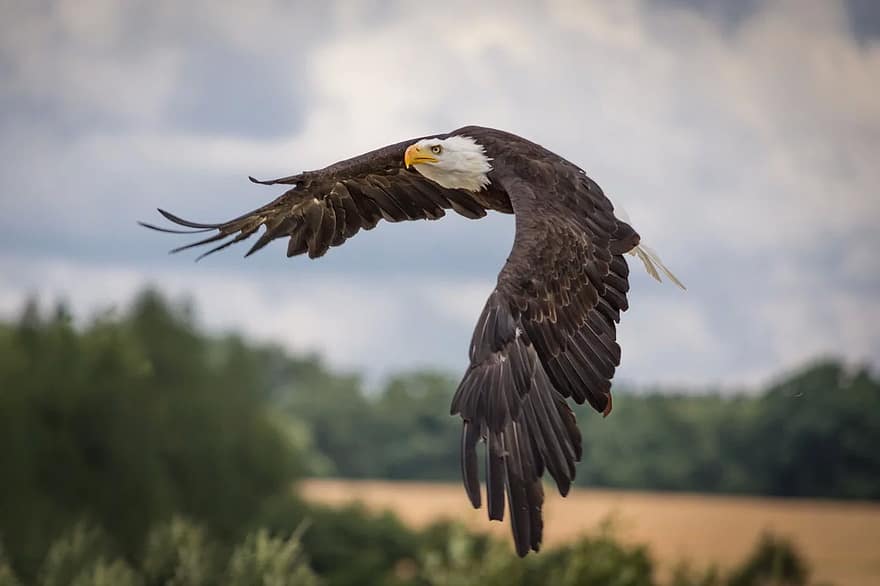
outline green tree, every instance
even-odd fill
[[[880,499],[880,453],[876,448],[880,443],[880,383],[865,369],[850,371],[838,362],[824,361],[804,369],[771,388],[760,400],[761,407],[748,434],[751,449],[750,468],[757,485],[753,490],[765,494],[785,496],[817,496],[841,498]]]
[[[0,532],[8,536],[6,547],[21,578],[31,580],[53,540],[83,517],[106,529],[125,557],[133,560],[142,549],[144,537],[154,523],[180,513],[204,524],[224,543],[236,540],[265,500],[287,490],[301,468],[288,438],[274,422],[268,401],[272,382],[260,366],[261,354],[240,343],[212,339],[196,330],[188,307],[170,305],[156,293],[147,291],[122,315],[106,314],[77,330],[62,307],[47,319],[30,303],[17,325],[0,327],[0,468],[5,474],[0,486]]]

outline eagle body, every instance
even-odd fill
[[[462,416],[461,457],[463,483],[470,502],[478,509],[482,503],[477,447],[483,443],[488,518],[501,521],[508,510],[516,550],[521,557],[540,548],[542,537],[543,473],[548,471],[563,496],[569,492],[582,451],[581,435],[567,399],[588,404],[605,416],[611,412],[611,381],[622,354],[615,336],[621,313],[628,308],[629,270],[624,254],[637,255],[656,279],[661,271],[681,285],[653,252],[642,246],[636,230],[614,215],[614,206],[599,187],[582,169],[539,145],[508,132],[469,125],[449,133],[410,139],[316,170],[256,183],[291,187],[274,201],[232,220],[214,224],[190,222],[159,209],[164,217],[187,230],[145,226],[161,231],[179,233],[207,232],[211,235],[173,251],[215,243],[206,255],[258,234],[247,256],[278,238],[288,238],[287,256],[318,257],[383,219],[390,222],[441,218],[450,210],[475,220],[492,211],[515,214],[516,231],[512,250],[477,321],[469,349],[469,365],[452,399],[451,414]]]

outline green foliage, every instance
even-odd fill
[[[572,544],[520,560],[506,541],[474,533],[457,524],[439,523],[419,533],[406,530],[389,515],[370,515],[357,508],[318,511],[312,528],[302,524],[287,539],[264,528],[254,530],[229,548],[221,548],[208,534],[206,528],[180,518],[158,524],[151,529],[139,564],[133,565],[114,555],[115,548],[109,533],[80,522],[51,545],[34,584],[40,586],[201,586],[208,583],[232,586],[306,586],[354,584],[384,584],[400,586],[604,586],[656,586],[653,562],[646,547],[620,544],[608,524]],[[723,577],[713,566],[701,572],[682,564],[673,573],[669,586],[804,586],[808,583],[805,563],[789,542],[766,535],[742,566]],[[21,586],[15,577],[0,555],[0,585]],[[327,556],[328,538],[345,525],[357,527],[330,548],[337,552]],[[309,545],[303,538],[315,527],[326,533]],[[323,554],[330,567],[309,563],[310,556]],[[372,562],[365,565],[362,551],[372,551]],[[336,523],[324,524],[334,514]]]
[[[728,586],[806,586],[808,582],[809,572],[806,564],[791,543],[784,539],[764,534],[750,556],[743,565],[732,573],[728,581]]]
[[[444,526],[445,540],[435,549],[430,549],[422,555],[421,564],[422,571],[420,577],[426,585],[435,586],[504,586],[522,584],[526,573],[526,564],[515,555],[507,544],[470,533],[459,525]],[[436,540],[437,535],[431,537]]]
[[[608,525],[595,536],[586,536],[578,541],[565,552],[561,563],[551,569],[548,582],[565,586],[649,586],[653,585],[653,563],[646,548],[642,546],[627,547],[614,538]]]
[[[672,575],[668,586],[721,586],[725,583],[717,566],[713,565],[705,569],[696,569],[689,560],[681,560],[673,569]]]
[[[172,307],[155,293],[145,292],[123,316],[104,315],[82,329],[73,328],[63,307],[46,319],[30,304],[18,324],[0,327],[0,470],[11,471],[0,485],[0,527],[11,556],[22,578],[32,578],[52,540],[84,516],[104,528],[127,558],[135,557],[151,524],[179,513],[205,524],[225,542],[236,538],[265,498],[286,490],[297,473],[297,458],[286,436],[267,414],[270,382],[262,367],[261,354],[233,339],[210,339],[195,330],[187,307]]]
[[[80,522],[73,526],[68,532],[53,543],[48,552],[42,566],[38,582],[39,586],[138,586],[141,582],[133,570],[124,562],[113,555],[114,546],[111,539],[105,532],[86,523]]]
[[[332,586],[355,586],[367,583],[381,584],[391,581],[394,567],[417,558],[419,540],[413,531],[403,526],[399,519],[390,513],[373,514],[356,505],[338,509],[315,507],[309,511],[310,527],[303,537],[303,544],[310,556],[313,568]]]
[[[654,585],[652,560],[645,548],[622,545],[606,531],[520,561],[508,544],[444,523],[416,533],[390,514],[370,513],[359,507],[336,509],[307,506],[291,497],[291,483],[305,471],[353,477],[458,479],[459,420],[447,414],[456,380],[434,373],[411,373],[393,378],[375,394],[365,392],[356,376],[335,374],[314,357],[291,357],[276,347],[252,345],[235,336],[207,336],[194,327],[191,308],[171,304],[148,290],[125,312],[109,312],[76,329],[63,306],[46,316],[31,302],[16,323],[0,323],[0,527],[7,551],[0,550],[0,586],[92,584],[171,586],[294,584],[426,586],[436,584],[574,584]],[[880,499],[880,382],[867,371],[851,371],[832,361],[808,367],[760,394],[733,396],[616,392],[614,415],[604,420],[586,408],[577,408],[586,447],[578,478],[587,485]],[[678,567],[670,580],[676,586],[756,586],[807,584],[806,564],[786,542],[766,537],[744,565],[727,576],[712,568]],[[309,530],[285,539],[306,522]]]
[[[286,412],[299,419],[311,430],[312,443],[328,465],[322,471],[329,475],[352,477],[367,477],[429,479],[447,479],[459,467],[456,450],[450,448],[458,443],[459,428],[449,414],[452,380],[437,373],[414,373],[393,378],[377,397],[369,397],[363,392],[355,379],[323,376],[324,386],[293,385],[283,404]]]
[[[460,468],[458,451],[448,447],[457,445],[460,440],[459,422],[449,416],[449,409],[454,380],[437,373],[423,372],[399,375],[391,379],[372,405],[378,423],[372,452],[380,459],[381,477],[431,480],[444,478],[448,470],[455,470],[456,479]],[[449,426],[450,418],[454,420],[455,425]]]
[[[78,575],[70,584],[70,586],[142,586],[143,583],[139,576],[125,562],[118,560],[109,563],[101,559],[92,566]]]
[[[606,523],[593,535],[586,535],[571,545],[548,550],[524,559],[518,558],[508,543],[469,532],[460,525],[440,524],[426,530],[424,552],[421,558],[421,581],[432,586],[472,585],[505,586],[541,586],[545,584],[564,586],[652,586],[654,566],[647,549],[641,546],[625,546],[615,538],[611,525]]]
[[[271,536],[264,528],[248,535],[225,557],[217,555],[216,546],[210,542],[203,527],[181,519],[176,519],[158,525],[151,530],[140,567],[133,567],[123,560],[112,555],[113,549],[112,539],[107,533],[81,522],[51,544],[35,582],[39,586],[196,586],[219,584],[231,586],[318,586],[321,582],[310,567],[303,551],[298,531],[286,539]],[[2,556],[0,556],[0,586],[21,586]]]
[[[147,537],[145,550],[142,561],[143,572],[148,584],[158,586],[207,586],[217,582],[217,567],[220,558],[217,545],[209,539],[204,529],[180,517],[176,517],[153,528]]]
[[[419,553],[427,542],[426,537],[404,526],[398,518],[387,512],[372,512],[359,505],[352,505],[336,508],[308,505],[290,498],[281,497],[267,503],[256,519],[255,527],[264,527],[273,533],[284,533],[303,524],[308,526],[302,537],[303,547],[310,559],[311,566],[327,585],[334,586],[353,586],[365,584],[388,584],[396,582],[398,570],[414,567]]]
[[[109,534],[80,522],[51,545],[36,582],[39,586],[200,586],[208,583],[235,586],[307,586],[353,584],[385,584],[401,586],[533,586],[655,586],[654,565],[646,547],[621,545],[608,524],[572,544],[520,560],[506,541],[470,532],[459,524],[439,523],[418,534],[402,528],[391,516],[370,515],[359,509],[336,510],[337,524],[323,525],[325,535],[307,545],[303,537],[322,525],[319,514],[313,527],[302,525],[285,539],[264,528],[254,530],[222,555],[203,527],[179,518],[152,527],[139,565],[133,566],[114,556]],[[699,572],[689,565],[679,565],[668,584],[674,586],[806,586],[808,577],[805,563],[789,542],[766,535],[743,565],[723,577],[714,566]],[[330,568],[308,563],[312,553],[320,555],[333,531],[346,522],[359,528],[332,547],[340,557],[325,557],[324,562],[332,561]],[[17,586],[21,585],[4,565],[0,555],[0,585]],[[366,549],[374,553],[372,564],[365,564],[357,556]],[[377,556],[391,544],[395,552]],[[399,541],[405,536],[406,547]]]
[[[274,538],[264,529],[249,535],[241,545],[234,550],[229,562],[229,567],[223,582],[230,585],[291,586],[314,586],[320,582],[305,560],[299,540],[296,533],[288,539]]]
[[[837,498],[880,499],[880,452],[876,448],[880,443],[880,383],[866,371],[847,371],[841,364],[829,361],[817,364],[772,387],[763,398],[760,412],[756,414],[749,438],[752,449],[751,469],[756,481],[755,492],[785,496],[819,496]]]
[[[865,370],[849,372],[837,362],[821,362],[808,367],[762,393],[751,395],[685,394],[670,392],[637,393],[617,390],[612,416],[604,419],[584,405],[576,408],[584,440],[584,457],[577,470],[581,485],[644,489],[870,499],[880,499],[880,440],[880,382]],[[322,471],[342,477],[360,477],[458,480],[460,473],[457,450],[461,422],[447,415],[456,380],[429,373],[414,373],[394,378],[373,397],[361,391],[352,380],[348,387],[337,379],[330,392],[293,390],[285,405],[311,429],[312,446],[330,466]]]
[[[647,547],[623,545],[615,536],[612,525],[606,522],[593,534],[585,535],[571,545],[549,550],[521,561],[507,544],[469,532],[460,526],[442,524],[426,530],[417,584],[433,586],[542,586],[546,584],[561,586],[655,586],[660,583],[655,577],[655,566]],[[726,575],[715,566],[700,568],[684,562],[675,567],[668,582],[661,582],[669,586],[807,586],[808,576],[804,560],[789,542],[766,534],[746,561]]]
[[[606,420],[586,408],[578,408],[578,415],[584,435],[585,453],[579,471],[585,484],[624,488],[647,488],[663,490],[688,490],[708,492],[740,492],[747,488],[751,480],[744,470],[746,453],[738,450],[740,438],[747,436],[747,408],[756,399],[726,398],[715,396],[689,396],[656,393],[644,395],[622,392],[615,395],[614,410]]]
[[[16,575],[7,558],[5,550],[1,540],[0,543],[0,586],[22,586]]]

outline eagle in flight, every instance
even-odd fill
[[[374,228],[381,219],[391,222],[442,218],[449,209],[474,220],[491,210],[515,215],[515,236],[512,250],[478,319],[469,350],[470,363],[452,399],[451,413],[462,416],[461,469],[465,492],[475,509],[482,504],[477,445],[484,442],[487,511],[489,519],[503,521],[506,500],[516,551],[521,557],[540,548],[542,537],[543,473],[549,472],[563,497],[569,492],[582,451],[582,440],[568,397],[607,416],[612,408],[610,386],[622,354],[615,335],[621,312],[627,310],[628,266],[624,254],[638,255],[651,275],[660,281],[660,271],[684,288],[628,223],[615,216],[614,207],[598,185],[577,166],[529,140],[491,128],[468,126],[452,132],[404,141],[316,170],[267,181],[250,180],[265,185],[287,184],[291,187],[274,201],[234,219],[219,223],[193,223],[160,209],[164,218],[186,229],[143,226],[170,233],[212,233],[207,237],[173,251],[214,244],[202,257],[261,233],[246,254],[252,254],[278,238],[288,238],[287,256],[319,257],[361,231]]]

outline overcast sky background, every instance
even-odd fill
[[[279,176],[324,165],[392,142],[473,123],[506,129],[534,140],[579,164],[628,212],[636,229],[690,287],[687,293],[652,281],[634,265],[630,304],[619,331],[624,354],[620,378],[641,384],[752,385],[823,354],[880,365],[880,4],[871,0],[660,0],[513,2],[288,2],[281,0],[213,1],[0,1],[0,316],[14,317],[28,295],[69,302],[80,321],[109,306],[123,306],[147,283],[196,302],[201,323],[213,330],[240,329],[257,340],[276,341],[294,350],[318,350],[331,364],[364,372],[374,381],[393,371],[425,366],[462,371],[473,325],[513,241],[513,217],[496,215],[477,222],[449,216],[441,221],[379,225],[315,262],[285,259],[282,243],[244,261],[236,248],[194,264],[194,254],[166,255],[180,240],[136,227],[135,220],[157,221],[157,205],[198,221],[224,220],[273,199],[280,190],[248,184],[246,175]]]

